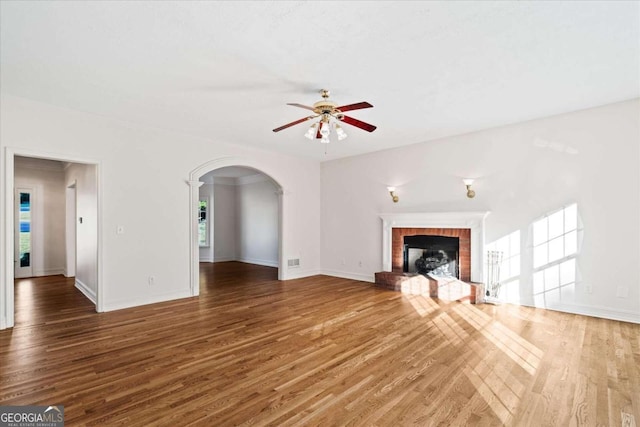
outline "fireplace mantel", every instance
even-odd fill
[[[392,272],[392,228],[467,228],[471,230],[471,282],[484,282],[483,270],[484,262],[484,225],[485,219],[489,212],[429,212],[427,213],[413,213],[383,214],[379,215],[382,220],[383,250],[383,271]]]

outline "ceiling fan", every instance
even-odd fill
[[[313,106],[308,106],[296,103],[286,103],[289,105],[298,107],[313,111],[315,115],[312,115],[273,129],[274,133],[290,127],[313,119],[320,118],[318,122],[314,123],[304,135],[309,139],[319,139],[323,143],[330,143],[329,136],[333,126],[340,141],[348,136],[336,121],[340,121],[372,133],[377,127],[367,123],[342,114],[346,111],[348,111],[374,107],[367,102],[361,102],[342,106],[338,106],[335,102],[329,100],[330,92],[324,88],[320,92],[323,99],[313,104]],[[330,120],[335,119],[334,123]]]

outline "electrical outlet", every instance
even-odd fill
[[[592,286],[590,285],[586,285],[584,289],[585,293],[588,294],[592,294]]]
[[[359,261],[358,264],[359,267],[362,267],[363,265],[362,261]]]
[[[155,277],[153,276],[149,276],[148,279],[149,286],[154,286],[155,284]]]
[[[627,298],[628,296],[628,287],[622,286],[618,286],[617,289],[616,296],[619,298]]]
[[[124,234],[124,228],[121,224],[120,226],[117,226],[116,233],[120,235],[123,234]]]

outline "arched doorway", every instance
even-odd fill
[[[282,281],[284,272],[283,244],[284,240],[284,221],[283,217],[284,207],[284,200],[282,196],[284,193],[282,181],[271,171],[269,167],[257,161],[235,157],[225,157],[212,160],[196,168],[190,173],[188,183],[190,187],[189,209],[190,233],[189,239],[190,243],[190,288],[192,296],[199,296],[199,274],[200,252],[199,227],[200,197],[200,187],[205,183],[200,179],[210,172],[227,167],[239,167],[251,169],[268,177],[276,186],[278,198],[278,268],[278,279]]]

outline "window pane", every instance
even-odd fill
[[[564,236],[565,242],[565,256],[573,255],[573,254],[577,253],[577,231],[574,230]]]
[[[206,246],[208,243],[207,234],[208,236],[207,223],[207,217],[208,201],[205,199],[199,201],[199,211],[198,230],[199,246]]]
[[[577,229],[577,204],[572,204],[574,205],[568,206],[565,210],[565,232]]]
[[[538,245],[547,241],[547,217],[534,223],[533,228],[533,241],[534,245]]]
[[[544,280],[545,284],[544,287],[546,291],[559,287],[559,268],[558,264],[548,268],[544,270]]]
[[[509,260],[510,268],[510,277],[516,276],[520,274],[520,255],[516,255]]]
[[[500,280],[503,281],[510,277],[511,277],[509,260],[504,260],[501,264],[500,271]]]
[[[539,294],[544,292],[544,274],[543,270],[538,272],[534,273],[533,282],[533,290],[534,294]]]
[[[520,297],[519,286],[519,280],[515,280],[508,283],[503,284],[501,291],[503,298],[507,301],[515,302],[519,302]]]
[[[516,232],[512,233],[509,235],[510,243],[510,255],[520,254],[520,235],[519,231]]]
[[[571,283],[560,288],[561,298],[564,301],[574,301],[575,299],[575,284]]]
[[[550,241],[548,247],[549,245],[548,261],[551,262],[561,259],[564,255],[564,247],[563,237],[560,237]]]
[[[544,294],[545,298],[545,302],[547,305],[560,302],[560,288],[556,288],[550,291],[549,291]]]
[[[549,239],[552,239],[561,235],[564,231],[564,219],[563,210],[555,213],[549,217]]]
[[[541,266],[547,263],[547,244],[543,244],[534,248],[534,267],[536,268]]]
[[[561,285],[564,285],[575,282],[575,259],[571,259],[564,262],[560,265],[560,279]]]
[[[19,212],[19,259],[20,267],[30,267],[31,236],[30,230],[31,220],[30,193],[20,193],[19,197],[20,201]]]

